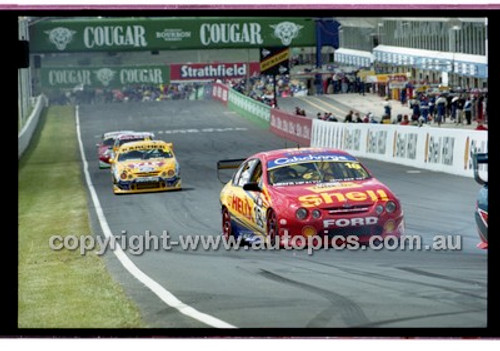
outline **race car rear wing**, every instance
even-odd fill
[[[220,174],[220,170],[237,169],[246,159],[242,158],[244,159],[235,159],[219,160],[217,163],[217,174],[218,178],[221,183],[225,183],[229,180],[225,180],[221,179]]]
[[[488,164],[488,153],[475,153],[477,154],[473,154],[472,161],[473,159],[473,164],[474,178],[476,182],[482,185],[488,184],[488,181],[483,179],[480,175],[479,172],[479,164]]]

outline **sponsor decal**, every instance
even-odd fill
[[[158,39],[162,39],[167,42],[172,42],[181,41],[185,39],[189,39],[193,36],[191,31],[185,31],[182,29],[166,28],[161,32],[156,32],[156,38]]]
[[[418,133],[399,133],[398,134],[396,130],[394,137],[393,152],[393,157],[396,157],[412,159],[416,159],[417,153],[417,149]]]
[[[361,130],[358,129],[350,130],[346,128],[344,132],[343,147],[344,149],[351,150],[359,151],[360,150],[361,140]]]
[[[134,150],[142,150],[157,149],[161,149],[166,152],[170,151],[168,148],[160,146],[156,144],[145,144],[141,145],[121,147],[122,152],[126,152]]]
[[[113,79],[115,75],[116,71],[114,71],[108,68],[103,68],[101,69],[100,69],[95,72],[97,79],[101,82],[103,86],[109,86],[110,83]]]
[[[379,218],[370,216],[370,217],[347,218],[333,219],[327,219],[323,221],[323,224],[325,229],[331,228],[352,227],[377,224]]]
[[[200,40],[202,45],[209,46],[213,44],[228,43],[246,43],[252,45],[262,44],[264,42],[262,38],[261,31],[262,29],[260,24],[255,22],[251,23],[203,23],[200,27]]]
[[[147,47],[148,44],[145,37],[146,31],[145,27],[141,25],[130,25],[128,26],[107,26],[85,27],[83,34],[83,40],[85,47],[89,49],[97,47],[116,47],[114,46],[123,47],[125,46],[130,47]]]
[[[453,154],[455,138],[453,137],[442,137],[430,136],[428,133],[428,137],[426,141],[426,163],[441,164],[446,165],[453,166]]]
[[[387,131],[383,130],[374,131],[368,130],[367,135],[367,148],[366,146],[367,153],[385,154],[386,152]]]
[[[282,157],[269,161],[267,165],[268,169],[272,169],[272,168],[289,164],[294,164],[298,163],[311,162],[321,161],[325,162],[332,161],[357,161],[354,157],[346,155],[328,154],[308,154],[310,155],[298,156],[286,157]]]
[[[58,27],[48,31],[44,31],[49,37],[49,41],[56,46],[59,51],[64,51],[67,45],[71,42],[76,31],[63,27]]]
[[[313,192],[318,193],[324,192],[326,190],[341,189],[352,188],[356,188],[363,187],[361,186],[363,185],[352,182],[339,182],[335,183],[320,183],[311,187],[305,188]]]
[[[237,212],[247,219],[252,220],[253,217],[252,212],[252,207],[247,198],[243,199],[235,195],[233,195],[231,200],[229,204],[233,210]]]
[[[464,159],[464,170],[469,170],[473,168],[473,155],[476,153],[488,153],[488,145],[487,140],[484,139],[480,140],[474,139],[470,137],[467,137],[465,146]],[[484,164],[479,164],[477,169],[486,169],[488,165]]]
[[[349,200],[353,201],[357,201],[361,202],[370,199],[375,202],[376,201],[387,201],[388,197],[387,193],[381,189],[375,190],[358,191],[346,192],[324,192],[317,194],[312,194],[300,196],[298,200],[301,204],[301,206],[309,208],[312,207],[317,207],[323,204],[345,203]]]
[[[218,63],[216,64],[212,63],[190,64],[171,64],[171,72],[170,79],[175,80],[211,79],[222,78],[220,79],[231,78],[241,78],[254,75],[259,73],[259,64],[256,62],[248,63]]]
[[[285,46],[289,46],[295,38],[299,36],[301,29],[305,26],[295,24],[295,23],[289,21],[285,21],[279,23],[275,25],[269,25],[273,30],[273,36],[280,39],[282,44]]]

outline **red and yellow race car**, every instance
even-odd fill
[[[174,154],[173,149],[173,144],[158,140],[147,140],[143,141],[128,142],[120,146],[113,159],[110,160],[113,185],[113,190],[114,194],[153,192],[172,190],[180,190],[182,186],[180,174],[180,167]]]
[[[134,132],[128,130],[126,131],[117,131],[104,133],[100,142],[96,145],[98,154],[99,162],[99,168],[110,168],[110,164],[109,161],[112,156],[113,150],[113,146],[116,138],[123,134],[129,134]]]
[[[224,160],[217,162],[218,170],[238,167],[231,180],[225,184],[220,194],[220,202],[222,206],[222,224],[223,234],[226,238],[242,236],[246,240],[252,242],[264,240],[269,243],[292,246],[311,237],[316,239],[332,241],[341,238],[353,237],[360,243],[368,243],[371,237],[376,236],[382,240],[387,237],[399,238],[404,232],[403,210],[399,201],[389,188],[375,178],[370,171],[353,156],[343,151],[326,148],[304,148],[302,149],[284,149],[258,153],[246,159]]]

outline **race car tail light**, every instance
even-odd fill
[[[384,225],[384,231],[387,233],[391,233],[393,232],[395,228],[395,224],[393,220],[388,220]]]
[[[315,236],[317,233],[316,229],[314,227],[310,226],[306,226],[302,228],[302,235],[306,237],[313,236]]]
[[[386,211],[389,213],[393,213],[396,209],[397,208],[396,203],[392,201],[388,201],[385,206]]]
[[[307,209],[303,208],[298,208],[296,212],[296,218],[300,220],[303,220],[308,217],[308,213]]]
[[[316,209],[312,211],[312,217],[316,219],[320,218],[321,216],[321,211],[317,209]]]
[[[383,212],[384,208],[382,205],[377,205],[376,208],[376,213],[379,215]]]

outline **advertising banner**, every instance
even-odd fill
[[[249,119],[255,122],[260,126],[264,128],[268,128],[270,121],[270,113],[271,107],[244,95],[232,89],[229,90],[228,106],[230,109],[236,112],[244,117]]]
[[[41,84],[43,88],[73,88],[76,86],[88,86],[96,88],[114,88],[128,85],[143,84],[147,84],[156,85],[169,83],[169,68],[165,65],[153,65],[149,66],[138,66],[116,67],[111,66],[99,67],[62,67],[40,68],[41,78]]]
[[[218,101],[224,104],[223,105],[227,106],[228,101],[229,89],[226,85],[218,83],[214,83],[212,87],[212,98],[217,101]]]
[[[277,135],[299,144],[302,146],[309,146],[311,139],[312,120],[306,117],[295,116],[276,109],[271,109],[270,131]]]
[[[473,177],[472,160],[472,154],[479,152],[488,152],[488,132],[462,129],[424,127],[422,128],[410,126],[368,124],[356,123],[336,123],[318,120],[312,120],[311,146],[339,148],[359,157],[364,157],[424,169],[449,173],[462,176]],[[487,173],[487,168],[483,167],[481,171]]]
[[[128,51],[203,49],[244,48],[259,48],[263,46],[287,46],[302,47],[315,45],[315,23],[312,18],[246,17],[167,17],[137,18],[77,18],[51,19],[36,22],[30,28],[30,53],[60,52]]]
[[[170,81],[189,80],[208,80],[221,79],[244,78],[248,76],[259,75],[260,73],[259,62],[244,63],[207,63],[185,64],[170,64]]]

